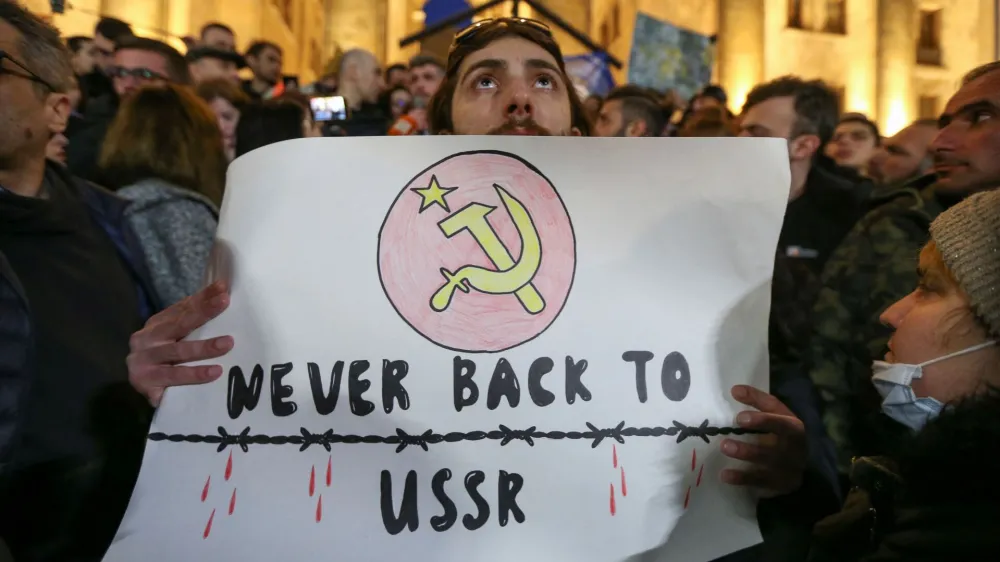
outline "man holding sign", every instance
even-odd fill
[[[477,356],[481,373],[473,380],[477,362],[468,354],[501,352],[519,346],[546,331],[563,308],[571,286],[584,299],[588,281],[584,273],[594,279],[593,262],[577,261],[576,253],[592,242],[576,223],[597,224],[577,204],[572,225],[554,184],[532,165],[507,153],[488,150],[450,155],[412,179],[393,204],[380,232],[379,271],[386,297],[407,324],[432,343],[454,352],[455,410],[475,410],[484,419],[505,400],[513,411],[522,393],[516,377],[528,380],[526,393],[539,408],[551,405],[555,396],[542,385],[542,376],[562,362],[539,356],[523,374],[502,356],[489,376],[490,356]],[[457,35],[450,54],[445,80],[430,106],[431,128],[439,133],[467,135],[586,136],[589,130],[582,106],[565,73],[561,53],[548,28],[532,20],[502,19],[480,22]],[[220,451],[231,443],[245,449],[253,442],[330,446],[339,443],[398,443],[397,453],[467,440],[485,440],[522,441],[537,449],[535,441],[553,440],[551,446],[568,446],[569,440],[590,439],[594,447],[641,437],[671,436],[678,444],[691,437],[709,443],[711,435],[768,432],[774,437],[754,444],[732,439],[721,440],[724,455],[750,462],[742,470],[726,469],[721,478],[732,485],[762,487],[778,495],[798,489],[802,477],[805,449],[802,425],[777,399],[743,384],[732,389],[732,398],[755,409],[738,415],[739,428],[721,428],[673,421],[675,426],[602,428],[589,424],[591,431],[573,431],[574,427],[553,427],[492,431],[470,424],[466,431],[412,435],[403,429],[369,430],[383,435],[315,434],[303,426],[301,436],[248,436],[201,436],[156,434],[154,441],[219,443]],[[225,370],[219,365],[185,365],[225,357],[232,359],[236,341],[227,335],[182,342],[230,307],[229,286],[221,280],[151,319],[133,338],[128,364],[132,383],[157,406],[166,387],[214,382]],[[623,349],[615,351],[632,374],[640,404],[648,401],[646,370],[662,364],[661,382],[668,407],[679,407],[691,384],[689,362],[683,355]],[[479,529],[490,509],[479,502],[495,503],[503,527],[509,513],[518,524],[543,510],[517,491],[540,480],[501,470],[499,497],[477,495],[482,472],[473,470],[466,475],[465,489],[479,508],[479,517],[464,516],[465,529]],[[387,532],[397,536],[407,526],[416,531],[416,504],[427,501],[410,486],[410,477],[382,470],[382,517]],[[601,402],[602,373],[611,368],[595,359],[586,379],[587,360],[565,356],[566,405],[579,400],[578,411]],[[386,357],[382,369],[382,406],[386,413],[420,403],[417,382],[407,389],[402,383],[409,371],[419,372],[417,363]],[[266,365],[230,367],[228,401],[232,421],[255,407],[260,396]],[[293,389],[280,379],[298,368],[298,363],[276,363],[270,367],[271,406],[276,417],[292,416],[298,407],[291,400]],[[316,411],[334,412],[344,362],[337,362],[326,395],[318,363],[308,363]],[[449,253],[462,244],[465,260],[430,270],[424,254],[393,249],[393,245],[415,244],[415,240],[438,245]],[[455,505],[443,489],[451,471],[435,472],[432,488],[441,508],[428,506],[420,511],[444,509],[445,516],[428,518],[438,533],[454,525]],[[348,380],[351,412],[361,417],[377,408],[360,396],[371,383],[360,379],[369,362],[352,361]],[[612,461],[622,478],[611,483],[610,516],[616,515],[616,503],[627,495],[625,472],[614,444]],[[396,284],[412,271],[412,286],[432,287],[423,308]],[[526,316],[494,330],[489,333],[489,315],[498,307]],[[333,459],[314,466],[309,481],[310,498],[326,473],[326,487],[330,487]],[[691,451],[691,478],[683,505],[686,510],[692,487],[703,486],[695,449]],[[759,220],[773,218],[775,242],[784,194],[780,194]],[[440,313],[463,313],[464,330],[442,324]],[[485,167],[496,180],[474,187],[478,179],[467,174]],[[545,337],[572,347],[573,337],[564,339],[554,327]],[[216,511],[212,510],[203,534],[208,541]],[[649,541],[644,538],[620,549],[628,553]],[[614,309],[593,316],[615,322]],[[474,302],[491,302],[489,310],[475,309]],[[202,502],[210,493],[212,478],[205,482]],[[482,208],[482,220],[477,222],[469,211]],[[237,496],[234,488],[228,510],[232,516]],[[316,502],[316,522],[321,521],[322,503]],[[638,275],[630,281],[643,284],[650,277]],[[228,483],[232,469],[232,456],[224,473]],[[494,217],[511,217],[498,228]],[[780,178],[770,178],[769,185],[784,185]],[[639,468],[633,483],[644,482]],[[676,291],[688,286],[678,277]],[[562,419],[542,416],[551,425]],[[562,196],[568,198],[573,191],[565,186]],[[633,242],[619,241],[625,251]],[[520,240],[520,252],[509,241]],[[574,280],[573,270],[579,268],[581,277]],[[428,223],[420,215],[438,217]],[[403,497],[398,516],[394,506]],[[652,418],[674,415],[651,413]],[[613,295],[624,302],[629,295]],[[480,388],[485,396],[477,405]]]

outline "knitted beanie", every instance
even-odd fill
[[[936,243],[945,264],[954,275],[963,291],[968,295],[974,313],[984,322],[993,336],[1000,337],[1000,189],[972,195],[940,215],[930,226],[931,239]]]

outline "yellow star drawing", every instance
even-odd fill
[[[422,203],[419,211],[421,213],[432,205],[437,204],[447,212],[451,211],[445,199],[446,195],[459,188],[457,187],[441,187],[436,176],[432,176],[429,186],[425,188],[411,188],[411,190],[422,197]]]

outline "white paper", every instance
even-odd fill
[[[730,428],[740,407],[728,394],[735,382],[767,387],[766,333],[771,270],[790,180],[784,141],[760,139],[606,139],[444,137],[297,140],[267,147],[238,159],[231,167],[218,235],[232,285],[232,307],[193,337],[233,334],[236,348],[221,361],[226,374],[212,385],[170,388],[156,416],[135,494],[106,561],[424,561],[618,561],[649,555],[699,562],[760,542],[750,495],[719,482],[721,436],[688,436],[678,444],[677,426]],[[415,471],[418,527],[391,534],[382,520],[382,471],[391,473],[390,521],[399,511],[407,472]],[[228,405],[230,373],[238,366],[247,380],[258,363],[264,369],[259,402],[233,419]],[[456,412],[452,368],[457,357],[475,362],[479,401]],[[383,403],[383,361],[406,361],[407,410],[396,400],[389,415]],[[503,396],[494,410],[487,407],[491,379],[502,358],[516,375],[521,401],[514,409]],[[317,414],[307,363],[316,363],[320,393],[326,393],[335,361],[344,361],[338,399],[332,414]],[[350,409],[349,372],[361,360],[371,365],[358,380],[367,380],[371,414],[358,416]],[[452,472],[443,487],[454,506],[455,520],[448,530],[431,482],[443,468]],[[468,474],[482,471],[481,502],[489,507],[488,520],[474,531],[478,507],[464,487]],[[566,400],[566,361],[578,369],[587,361],[580,379],[590,396]],[[553,403],[535,405],[529,367],[543,368],[550,357],[552,370],[539,379]],[[622,356],[648,350],[645,403],[638,399],[636,365]],[[292,370],[279,381],[292,393],[272,407],[272,366],[288,363]],[[660,368],[670,353],[681,353],[690,375],[686,394],[675,354],[664,386]],[[501,481],[512,491],[519,512],[499,509]],[[419,436],[430,430],[426,451],[414,440],[398,453],[398,435]],[[620,444],[609,431],[596,447],[588,423],[601,431],[623,426]],[[260,436],[219,449],[220,427],[228,435]],[[467,280],[466,291],[443,289],[451,276]],[[338,436],[371,436],[369,444]]]

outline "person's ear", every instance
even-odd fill
[[[645,122],[637,119],[628,124],[625,131],[625,137],[639,137],[646,136],[647,132]]]
[[[806,134],[798,137],[792,140],[789,146],[789,152],[792,160],[810,160],[820,148],[820,140],[818,136],[813,134]]]
[[[72,110],[71,103],[68,95],[63,93],[50,93],[47,98],[46,103],[46,114],[49,132],[53,135],[64,132],[67,128],[68,120]]]

